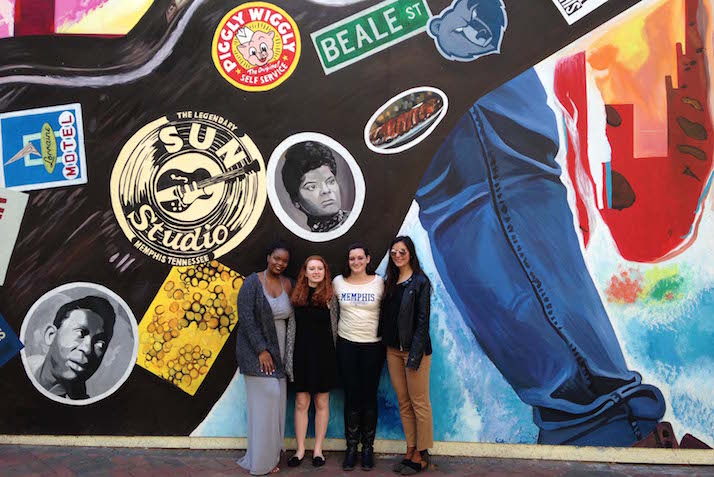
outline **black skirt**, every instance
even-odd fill
[[[296,332],[293,367],[296,392],[322,393],[327,392],[337,387],[337,369],[336,354],[331,327],[330,311],[326,308],[309,305],[295,308]]]

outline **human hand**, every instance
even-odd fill
[[[263,350],[258,356],[260,364],[260,371],[266,374],[272,374],[275,369],[271,354],[267,350]]]

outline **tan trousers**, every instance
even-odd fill
[[[416,447],[419,452],[433,447],[433,422],[429,391],[429,382],[431,359],[431,355],[423,356],[418,371],[406,368],[409,352],[387,347],[387,358],[390,377],[398,399],[400,415],[408,447]]]

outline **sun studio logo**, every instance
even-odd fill
[[[114,167],[111,179],[111,195],[113,210],[123,231],[136,248],[158,261],[176,266],[185,266],[207,262],[225,254],[234,248],[251,232],[262,212],[266,201],[265,167],[261,154],[251,139],[240,131],[237,125],[216,114],[196,111],[187,111],[158,119],[139,130],[124,146]]]

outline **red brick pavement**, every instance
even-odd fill
[[[244,451],[139,449],[17,446],[0,446],[0,477],[92,477],[96,476],[109,477],[220,477],[249,476],[247,472],[237,466],[236,459]],[[532,477],[706,477],[714,476],[714,467],[624,465],[526,460],[515,460],[434,456],[432,466],[423,476]],[[379,477],[396,475],[389,469],[398,456],[378,456],[377,468],[367,475],[357,469],[353,472],[342,472],[341,465],[342,453],[326,453],[327,464],[320,469],[313,468],[308,460],[312,457],[308,451],[307,458],[300,467],[292,469],[287,467],[285,457],[281,463],[281,476],[310,475],[334,476],[343,475]]]

